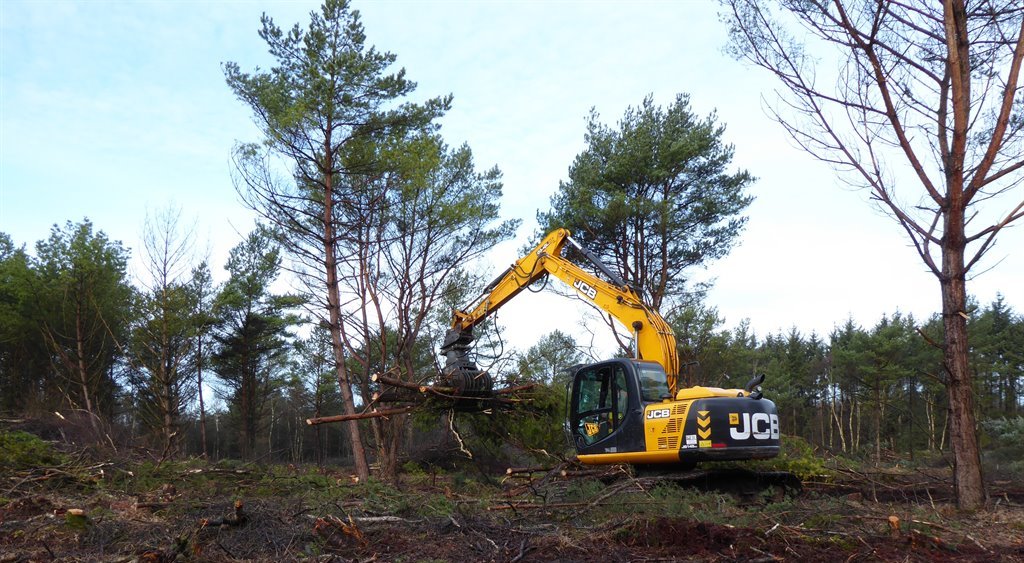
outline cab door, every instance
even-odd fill
[[[581,367],[575,374],[570,400],[569,430],[578,453],[612,453],[643,450],[643,428],[639,394],[631,362],[623,360],[615,360]]]

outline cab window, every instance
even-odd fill
[[[629,395],[625,370],[621,364],[612,364],[581,370],[577,378],[577,389],[575,411],[577,418],[574,431],[586,444],[591,444],[609,435],[620,427],[627,411]]]
[[[654,402],[661,401],[663,397],[670,394],[666,373],[661,366],[654,364],[637,364],[638,371],[642,396],[644,402]]]

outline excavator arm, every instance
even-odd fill
[[[489,391],[491,380],[467,358],[472,339],[472,328],[484,320],[528,286],[546,275],[555,277],[573,288],[579,295],[610,315],[634,334],[638,358],[659,363],[665,368],[671,393],[676,393],[679,367],[675,336],[668,324],[658,313],[645,305],[636,292],[592,253],[575,242],[567,229],[559,229],[550,233],[533,249],[487,286],[483,294],[470,310],[454,312],[452,326],[441,349],[446,355],[445,373],[458,389],[471,392],[484,387]],[[579,249],[609,280],[599,278],[563,257],[562,252],[568,242]]]

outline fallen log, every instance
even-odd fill
[[[444,397],[457,399],[466,398],[473,399],[477,397],[464,397],[457,395],[458,390],[452,387],[411,383],[379,373],[371,376],[371,381],[378,383],[408,390],[416,391],[422,394],[433,394]],[[528,390],[533,388],[537,385],[533,383],[526,384],[494,390],[493,395],[506,395]]]
[[[408,413],[415,409],[415,406],[405,406],[400,408],[377,410],[349,415],[338,415],[314,418],[308,418],[306,421],[307,425],[315,425],[336,422],[384,417]]]
[[[587,469],[583,470],[561,470],[559,475],[563,478],[575,478],[601,476],[610,476],[619,472],[617,470],[605,469]]]
[[[389,390],[391,389],[380,392],[374,392],[372,395],[372,403],[385,403],[408,402],[413,402],[421,399],[421,397],[415,393],[411,393],[407,390]]]
[[[527,474],[537,472],[547,472],[552,469],[549,467],[524,467],[518,468],[514,467],[510,467],[506,469],[506,475],[511,475],[521,473],[525,473]]]
[[[535,387],[537,385],[533,383],[526,384],[517,386],[494,390],[493,393],[497,395],[516,393],[516,392],[529,390]]]
[[[234,469],[212,468],[193,468],[181,473],[181,477],[200,474],[219,474],[242,475],[246,475],[250,473],[250,471],[245,469]]]
[[[375,374],[371,376],[371,381],[387,385],[417,391],[420,393],[433,393],[448,396],[458,391],[456,389],[449,387],[422,385],[404,381],[380,374]]]
[[[425,396],[432,396],[452,401],[464,400],[475,401],[482,403],[489,403],[497,405],[514,405],[526,401],[522,399],[510,398],[493,396],[489,397],[481,397],[457,395],[457,390],[450,387],[423,385],[403,381],[380,374],[375,374],[370,377],[372,381],[406,390],[416,391]],[[510,388],[506,390],[496,390],[493,394],[514,392],[515,388]],[[384,394],[380,394],[382,398],[376,399],[384,402]]]

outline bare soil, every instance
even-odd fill
[[[107,457],[77,451],[56,466],[0,469],[0,561],[391,561],[400,562],[455,561],[792,561],[809,562],[892,561],[1024,561],[1024,496],[1013,481],[990,484],[992,499],[987,509],[967,514],[954,509],[946,474],[893,469],[872,472],[841,470],[825,481],[806,480],[800,492],[771,486],[755,492],[724,489],[692,480],[683,484],[663,479],[633,476],[629,471],[563,478],[556,470],[502,478],[476,474],[415,472],[396,486],[375,482],[356,484],[346,472],[329,468],[217,464],[196,460],[157,463],[121,453]]]

